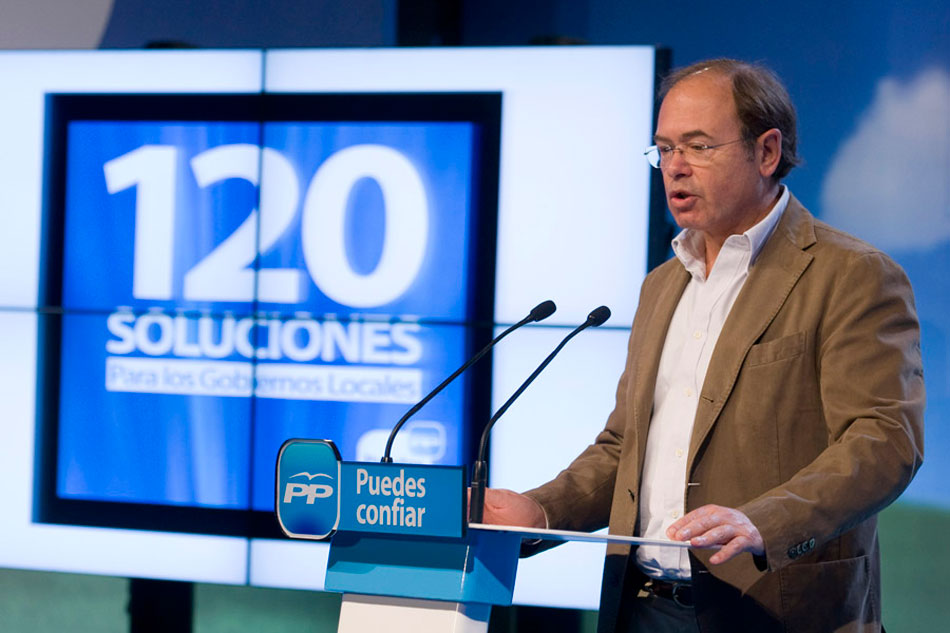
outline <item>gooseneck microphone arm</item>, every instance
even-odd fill
[[[490,432],[495,423],[548,365],[567,343],[572,338],[588,327],[596,327],[604,323],[610,316],[610,310],[605,306],[600,306],[591,312],[583,323],[568,334],[489,420],[482,433],[477,460],[473,466],[469,514],[469,523],[482,523],[483,515],[485,490],[487,486],[487,448]]]
[[[536,305],[525,318],[506,329],[460,367],[427,395],[404,414],[397,422],[389,435],[381,463],[392,463],[391,450],[396,435],[409,418],[417,412],[434,397],[466,370],[479,360],[500,341],[512,332],[529,323],[540,321],[548,317],[557,310],[554,301],[548,300]]]

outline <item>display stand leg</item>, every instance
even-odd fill
[[[388,633],[487,633],[491,605],[407,598],[384,597],[344,593],[342,600],[338,633],[364,633],[368,631],[384,631]]]

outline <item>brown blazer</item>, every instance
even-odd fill
[[[911,287],[901,268],[881,252],[814,219],[793,196],[777,228],[753,266],[725,324],[708,368],[690,442],[686,511],[711,503],[742,509],[760,530],[767,549],[762,560],[745,553],[720,566],[708,565],[710,550],[691,551],[697,617],[703,631],[798,631],[880,631],[880,578],[876,515],[905,489],[922,461],[924,389],[918,327]],[[628,535],[636,533],[640,481],[659,360],[669,322],[689,277],[675,258],[658,267],[644,281],[629,341],[626,368],[619,381],[615,408],[595,442],[551,482],[527,493],[542,505],[553,528],[592,530],[608,525],[611,533]],[[607,549],[600,610],[600,631],[617,631],[630,612],[622,607],[644,582],[627,546],[612,545]]]

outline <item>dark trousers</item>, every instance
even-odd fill
[[[638,595],[632,602],[627,633],[700,633],[695,616],[695,610],[690,607],[682,607],[669,598],[659,597],[641,590]]]

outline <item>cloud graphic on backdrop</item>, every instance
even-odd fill
[[[835,226],[859,236],[886,251],[928,249],[950,239],[950,75],[946,70],[935,69],[922,72],[908,82],[901,82],[893,78],[883,78],[878,84],[873,102],[858,122],[857,129],[838,149],[823,183],[822,192],[822,218]]]

